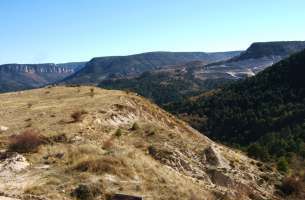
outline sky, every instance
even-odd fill
[[[253,42],[289,40],[305,40],[305,0],[299,0],[0,0],[0,64],[9,63],[44,63],[48,62],[59,63],[75,61],[87,61],[94,57],[117,55],[128,55],[138,53],[156,51],[199,51],[210,52],[236,50],[244,50]]]

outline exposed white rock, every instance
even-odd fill
[[[0,126],[0,132],[3,132],[8,130],[9,128],[5,126]]]
[[[84,141],[84,138],[80,136],[74,136],[71,140],[71,142],[80,142]]]
[[[7,176],[12,173],[16,173],[21,171],[25,169],[30,165],[28,161],[27,161],[25,157],[17,153],[16,153],[11,156],[12,157],[7,158],[2,161],[0,161],[0,177]]]
[[[0,200],[21,200],[19,199],[8,197],[0,196]]]

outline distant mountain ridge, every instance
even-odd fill
[[[225,60],[229,59],[241,53],[240,51],[234,51],[230,52],[209,53],[197,52],[153,52],[138,54],[127,56],[120,56],[106,57],[94,58],[81,70],[69,77],[64,80],[63,83],[80,84],[85,84],[89,83],[93,84],[97,84],[101,81],[109,78],[118,77],[122,77],[133,76],[138,75],[146,71],[158,69],[162,68],[168,65],[173,65],[185,63],[193,61],[201,61],[207,64],[218,61]]]
[[[72,63],[68,63],[56,64],[52,63],[38,64],[8,64],[0,65],[0,92],[6,92],[22,90],[39,87],[56,82],[74,73],[85,65],[85,62],[74,62]]]
[[[182,100],[201,93],[233,82],[237,80],[253,76],[264,69],[294,53],[305,49],[305,42],[294,41],[296,42],[274,42],[254,43],[244,52],[228,60],[210,64],[200,61],[190,62],[183,64],[166,66],[161,69],[152,70],[148,73],[144,73],[138,76],[130,78],[122,78],[118,77],[101,81],[98,86],[111,89],[130,90],[136,92],[143,96],[149,98],[159,105],[163,106],[169,103]]]

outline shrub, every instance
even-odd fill
[[[131,130],[133,131],[138,130],[140,128],[138,124],[136,122],[132,125]]]
[[[75,111],[75,112],[71,114],[71,118],[74,120],[71,122],[81,122],[84,114],[87,114],[87,112],[83,110],[81,111]]]
[[[99,187],[91,185],[87,185],[81,184],[76,188],[75,188],[73,192],[72,191],[71,196],[75,197],[80,200],[93,200],[95,196],[99,195],[101,192],[99,188]]]
[[[42,138],[38,132],[33,130],[28,130],[18,135],[15,135],[10,138],[8,150],[13,152],[24,153],[37,152],[39,146],[43,143],[43,139]]]
[[[299,177],[286,177],[282,182],[279,189],[280,189],[284,196],[292,196],[290,195],[298,196],[304,194],[305,190],[305,185]]]
[[[157,150],[154,146],[150,145],[148,148],[148,153],[153,156],[157,154]]]
[[[248,156],[252,157],[256,159],[261,159],[259,160],[265,161],[269,159],[269,155],[266,149],[260,145],[258,144],[251,144],[248,148],[247,150]]]
[[[115,136],[119,137],[123,134],[122,133],[121,129],[117,129],[115,133]]]
[[[277,169],[282,172],[287,173],[289,169],[289,166],[287,160],[283,157],[281,157],[277,163]]]
[[[94,89],[95,88],[90,88],[90,96],[93,97],[94,97],[95,94]]]

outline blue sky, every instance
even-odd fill
[[[0,63],[29,63],[85,61],[97,56],[124,55],[152,51],[222,51],[246,49],[251,43],[256,41],[305,40],[305,0],[300,0],[0,0],[0,43],[2,47],[0,51]]]

